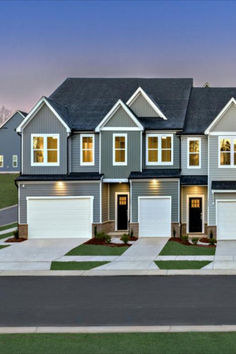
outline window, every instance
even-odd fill
[[[188,168],[201,168],[201,139],[199,138],[188,138]]]
[[[84,134],[82,134],[80,138],[80,144],[81,148],[80,149],[80,161],[81,165],[94,165],[94,135]]]
[[[127,134],[113,134],[113,165],[127,165]]]
[[[148,134],[146,137],[146,147],[147,145],[146,154],[146,164],[149,165],[169,165],[173,164],[172,148],[173,142],[173,135],[161,134]]]
[[[2,155],[0,155],[0,168],[3,168],[4,166],[4,156]]]
[[[17,168],[18,166],[18,155],[12,155],[12,166],[13,168]]]
[[[32,135],[32,142],[31,161],[31,165],[34,166],[58,166],[59,164],[59,135],[57,134],[53,135],[45,134],[41,134],[37,135]]]
[[[219,137],[219,143],[218,141],[219,147],[219,167],[236,167],[236,136],[234,137]]]

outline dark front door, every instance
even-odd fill
[[[124,194],[125,195],[118,195],[117,198],[117,230],[127,230],[128,228],[128,196]]]
[[[189,232],[202,232],[202,198],[189,198]]]

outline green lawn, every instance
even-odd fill
[[[11,223],[13,224],[3,225],[5,226],[0,226],[0,231],[6,230],[14,227],[17,227],[18,224],[16,223]]]
[[[117,247],[112,247],[100,245],[83,244],[73,249],[66,254],[67,255],[75,256],[76,255],[81,255],[86,256],[84,255],[93,256],[111,256],[120,255],[129,248],[127,247],[129,246]]]
[[[22,334],[6,334],[0,335],[0,354],[81,354],[173,354],[232,354],[236,352],[236,333],[149,333],[117,334]]]
[[[0,235],[0,239],[1,239],[13,236],[13,232],[10,232],[2,235]]]
[[[8,247],[10,245],[0,245],[0,249],[2,249]]]
[[[51,270],[89,270],[108,263],[110,262],[95,261],[91,262],[73,262],[75,261],[67,262],[58,262],[54,261],[56,262],[52,262],[51,266]]]
[[[200,269],[210,263],[209,261],[156,261],[157,266],[161,269]]]
[[[215,253],[215,248],[206,248],[199,246],[189,246],[178,243],[180,242],[168,241],[164,248],[162,250],[160,254],[161,255],[208,255],[214,255]]]
[[[6,207],[16,204],[17,204],[17,189],[15,183],[15,178],[19,175],[17,174],[0,174],[0,209]]]

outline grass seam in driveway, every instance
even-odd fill
[[[214,255],[215,253],[215,247],[205,247],[199,246],[185,245],[178,242],[172,241],[168,241],[167,243],[162,250],[159,255],[162,256],[169,256],[173,255],[177,256],[186,255],[190,256],[193,255]]]
[[[101,245],[83,244],[79,246],[74,248],[67,253],[66,256],[114,256],[118,256],[125,252],[129,247],[128,246],[118,247],[114,247]]]
[[[80,262],[73,261],[65,262],[53,261],[51,264],[51,270],[89,270],[108,263],[111,263],[107,261],[94,261],[88,262],[90,261]]]
[[[155,261],[156,265],[161,269],[175,270],[178,269],[200,269],[209,264],[210,263],[212,262],[208,261],[178,261],[172,260],[174,261]]]

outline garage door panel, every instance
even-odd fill
[[[236,201],[217,201],[217,238],[220,240],[235,240],[236,238]]]
[[[91,237],[92,211],[91,205],[92,201],[90,198],[59,199],[53,198],[51,199],[29,199],[27,204],[28,216],[28,228],[29,238],[56,238]]]
[[[169,237],[171,234],[171,199],[167,197],[159,198],[148,198],[142,197],[144,198],[140,198],[139,207],[139,233],[141,237]]]

